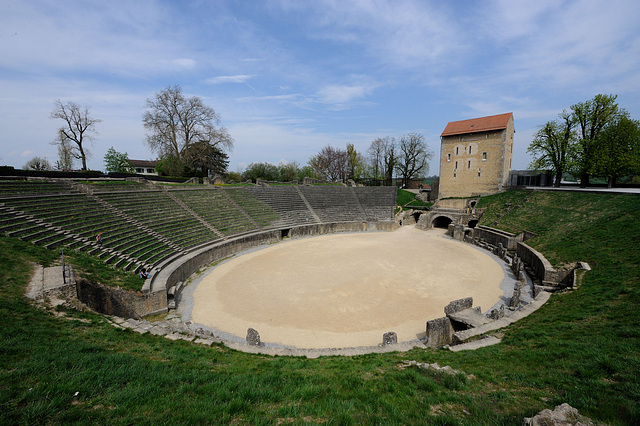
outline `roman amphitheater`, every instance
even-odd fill
[[[111,290],[97,283],[75,282],[78,298],[99,312],[138,320],[152,314],[176,312],[194,338],[210,336],[242,350],[337,350],[355,347],[370,351],[461,343],[491,326],[502,326],[510,313],[525,311],[544,301],[542,290],[570,285],[571,271],[554,271],[542,256],[524,244],[524,238],[476,225],[478,215],[467,215],[464,208],[436,208],[428,215],[406,214],[401,224],[395,219],[396,187],[353,187],[329,185],[220,186],[206,185],[172,185],[127,180],[55,181],[34,179],[27,181],[2,181],[0,191],[1,232],[53,249],[64,247],[89,253],[114,266],[136,273],[144,269],[151,272],[139,293]],[[94,239],[101,232],[102,241]]]

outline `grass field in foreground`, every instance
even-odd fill
[[[211,423],[252,424],[458,424],[521,424],[522,418],[565,401],[596,420],[617,424],[640,424],[640,290],[638,262],[640,258],[640,197],[627,195],[510,192],[483,198],[478,206],[487,208],[487,220],[506,211],[504,204],[515,198],[528,200],[501,217],[498,227],[514,232],[526,229],[539,235],[527,242],[545,254],[556,265],[580,260],[589,262],[593,270],[585,274],[579,290],[553,295],[548,303],[532,315],[505,329],[502,344],[470,352],[453,353],[446,350],[418,349],[405,353],[311,359],[252,355],[231,351],[223,346],[205,347],[112,328],[100,315],[70,311],[50,312],[35,308],[23,296],[32,261],[48,265],[59,255],[10,238],[0,238],[0,424],[80,423],[141,424]],[[450,375],[401,365],[407,359],[450,366],[465,373]]]

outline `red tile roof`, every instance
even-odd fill
[[[447,136],[480,132],[506,129],[510,118],[512,117],[512,113],[506,113],[497,115],[471,119],[451,122],[448,123],[441,135],[442,136]]]

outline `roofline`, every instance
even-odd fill
[[[513,118],[513,112],[508,113],[500,114],[464,120],[460,120],[447,123],[445,129],[440,136],[443,137],[457,135],[470,134],[489,131],[502,130],[506,129],[508,125],[508,121]],[[472,130],[468,128],[463,131],[454,131],[446,132],[447,127],[451,124],[455,123],[470,122],[474,121],[499,116],[508,116],[506,125],[502,125],[482,128]]]

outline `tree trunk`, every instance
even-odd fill
[[[580,187],[583,188],[587,187],[589,184],[589,174],[587,173],[583,173],[581,176],[581,178]]]
[[[556,173],[554,183],[554,187],[559,188],[561,183],[562,176],[562,172],[561,170],[557,170]]]
[[[615,181],[615,177],[611,176],[608,178],[607,187],[609,189],[613,188]]]

